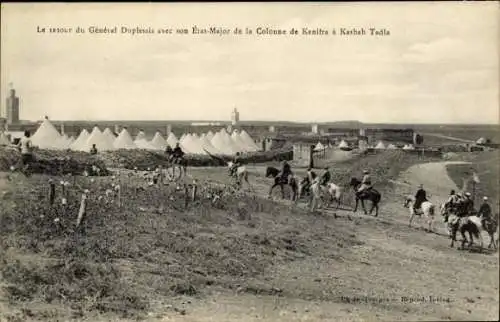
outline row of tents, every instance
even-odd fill
[[[153,138],[149,141],[144,131],[140,131],[134,139],[125,128],[117,135],[107,128],[102,132],[96,125],[90,133],[85,129],[81,131],[77,138],[69,137],[65,134],[61,134],[49,120],[45,118],[31,138],[32,144],[42,149],[59,150],[72,149],[70,150],[89,152],[95,144],[98,151],[108,151],[125,149],[165,150],[167,146],[175,147],[178,142],[185,153],[203,155],[208,154],[233,155],[238,152],[254,152],[260,150],[254,141],[246,131],[242,131],[234,130],[230,135],[224,128],[214,134],[212,131],[199,135],[190,133],[184,134],[178,139],[172,131],[165,140],[160,132],[156,132]]]

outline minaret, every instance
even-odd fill
[[[10,90],[10,94],[8,98],[7,96],[6,103],[6,113],[7,124],[15,124],[19,123],[19,97],[16,96],[16,92],[14,88],[12,83],[9,84]]]
[[[231,117],[231,124],[233,125],[237,125],[239,121],[239,112],[238,112],[236,107],[235,107],[232,112]]]

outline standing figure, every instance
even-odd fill
[[[237,152],[232,161],[233,164],[232,165],[230,169],[230,176],[234,176],[235,174],[236,169],[240,166],[241,166],[242,162],[241,164],[240,152]]]
[[[97,152],[96,144],[93,144],[91,149],[90,150],[90,154],[92,155],[96,155],[98,151]]]
[[[27,177],[28,175],[28,170],[33,160],[32,148],[31,135],[30,131],[26,130],[25,132],[24,130],[24,135],[20,140],[18,144],[18,149],[20,150],[21,154],[22,171]]]

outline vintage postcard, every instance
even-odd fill
[[[499,118],[499,2],[456,2],[366,3],[74,3],[1,3],[0,175],[0,321],[338,321],[499,320],[498,244],[500,139]]]

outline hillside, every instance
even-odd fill
[[[375,185],[383,194],[379,219],[359,214],[348,219],[353,195],[347,190],[336,219],[331,210],[321,214],[307,213],[302,206],[265,199],[270,180],[263,177],[265,167],[250,165],[250,180],[255,193],[234,194],[226,184],[230,182],[225,168],[190,168],[189,173],[203,188],[198,194],[202,199],[185,205],[183,191],[174,184],[158,187],[145,185],[142,174],[122,170],[115,177],[77,177],[69,190],[68,203],[65,213],[58,198],[51,209],[47,202],[48,176],[39,174],[29,179],[11,174],[12,182],[1,178],[2,208],[0,271],[2,275],[0,312],[14,321],[86,319],[90,321],[111,319],[132,320],[147,318],[153,321],[254,321],[411,320],[498,320],[498,254],[487,251],[481,254],[450,249],[440,218],[436,218],[437,235],[422,232],[418,219],[415,228],[408,228],[408,210],[402,207],[403,196],[414,189],[423,179],[443,182],[437,175],[428,177],[427,166],[416,166],[440,159],[421,157],[399,151],[386,152],[332,164],[333,181],[345,187],[351,176],[359,176],[362,169],[369,168],[373,174]],[[86,219],[82,228],[75,228],[81,188],[91,190]],[[105,203],[105,191],[114,182],[122,186],[121,205]],[[480,160],[470,160],[487,168],[495,161],[485,154]],[[437,184],[431,194],[446,194],[449,187]],[[221,188],[225,194],[221,202],[212,204],[211,199]],[[448,176],[443,169],[438,176]],[[51,176],[58,181],[63,177]]]

